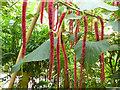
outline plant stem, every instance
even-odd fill
[[[91,14],[81,11],[78,9],[68,5],[64,2],[59,0],[58,0],[58,4],[59,3],[73,10],[84,13],[85,15],[98,18],[96,15]],[[107,21],[108,21],[108,19],[104,19]]]
[[[34,17],[32,21],[30,26],[26,35],[26,46],[30,38],[35,25],[39,16],[39,14],[38,14],[35,16]],[[8,88],[12,88],[11,89],[13,88],[13,83],[14,85],[15,78],[17,74],[17,72],[14,72],[12,75],[11,80],[10,78],[10,82]],[[22,55],[22,45],[21,48],[19,52],[19,55],[18,55],[16,63],[18,63]],[[41,2],[40,2],[37,9],[36,13],[39,13],[40,11]]]

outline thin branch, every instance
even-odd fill
[[[65,3],[61,1],[58,1],[58,3],[59,3],[67,7],[68,7],[73,10],[84,13],[84,14],[89,16],[98,18],[98,16],[91,14],[81,11],[78,9],[68,5]],[[104,20],[108,21],[110,20],[106,19]]]
[[[19,0],[17,1],[10,6],[8,7],[10,8],[14,5],[20,1],[21,0]]]

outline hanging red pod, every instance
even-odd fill
[[[65,60],[65,72],[67,75],[68,71],[67,68],[68,70],[68,66],[67,62],[68,64],[67,56],[64,45],[62,38],[61,39],[61,45],[64,56]],[[61,34],[61,36],[62,36],[62,35]]]
[[[76,71],[77,68],[76,61],[76,59],[77,61],[76,56],[74,56],[74,79],[75,77],[74,87],[77,88],[77,69]],[[78,41],[77,38],[77,34],[79,31],[79,19],[77,19],[77,24],[75,32],[75,43],[74,47],[76,45]],[[80,12],[76,12],[77,16],[81,15],[80,14]]]
[[[104,69],[105,65],[104,58],[104,53],[102,53],[100,57],[100,62],[102,62],[102,81],[103,79],[102,84],[105,80],[105,67]],[[103,20],[99,15],[98,18],[100,20],[101,26],[101,40],[105,39],[104,38],[104,24]]]
[[[22,11],[22,22],[21,20],[22,24],[22,35],[23,43],[22,46],[23,44],[22,51],[22,58],[24,58],[26,51],[26,18],[27,4],[27,0],[23,0]]]
[[[58,40],[56,49],[57,61],[57,88],[59,88],[59,82],[60,70],[60,41],[61,31],[60,29],[58,36]]]
[[[49,27],[52,31],[53,27],[53,10],[54,12],[53,8],[54,0],[50,0],[47,5],[48,16],[49,22]]]
[[[56,24],[55,29],[52,30],[55,31],[57,30],[57,28],[59,20],[59,13],[58,12],[59,4],[57,4],[57,20]]]
[[[42,0],[41,3],[41,4],[40,11],[41,9],[40,15],[41,13],[40,19],[41,25],[43,22],[43,16],[45,4],[45,0]]]
[[[74,20],[70,19],[69,29],[69,33],[70,35],[73,34],[73,21]],[[71,45],[70,49],[72,49],[73,43],[73,41],[71,41]],[[70,10],[69,13],[70,14],[74,11]]]
[[[99,34],[98,29],[98,25],[97,20],[94,25],[95,28],[96,40],[99,41]]]
[[[79,88],[82,88],[82,75],[83,69],[83,65],[85,58],[85,47],[87,35],[88,27],[87,20],[86,16],[83,16],[84,22],[84,34],[82,48],[82,55],[81,62],[80,75],[80,79]]]
[[[49,75],[49,79],[51,82],[51,78],[54,64],[54,47],[55,49],[54,42],[54,32],[50,31],[49,33],[50,41],[50,52],[49,65],[49,73],[48,77]]]
[[[57,34],[59,31],[59,29],[61,25],[63,20],[65,17],[66,13],[64,13],[66,12],[62,13],[60,18],[58,27]]]

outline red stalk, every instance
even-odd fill
[[[72,30],[73,26],[73,22],[71,18],[70,20],[69,29],[70,34],[69,32],[70,35],[73,34],[73,28]],[[70,49],[72,49],[73,43],[73,41],[71,41],[71,45]],[[72,10],[70,10],[69,13],[70,15],[72,12]]]
[[[60,33],[61,35],[61,31],[60,29],[58,36],[58,41],[56,49],[57,55],[57,88],[59,88],[59,82],[60,70],[60,35],[61,37]]]
[[[40,21],[42,25],[43,22],[43,16],[45,4],[45,0],[42,0],[41,3],[41,16]]]
[[[54,32],[49,31],[51,32],[49,32],[50,42],[50,52],[49,65],[49,79],[51,82],[52,70],[53,72],[54,59],[54,47],[55,49],[54,44]]]
[[[68,70],[68,64],[67,66],[68,60],[67,59],[67,55],[65,51],[64,44],[62,38],[62,33],[61,36],[61,42],[62,50],[64,55],[65,61],[65,73],[67,74],[68,73],[67,68]]]
[[[95,28],[96,40],[99,41],[99,34],[98,29],[98,25],[97,20],[94,25],[95,27]]]
[[[26,51],[26,16],[27,4],[27,0],[23,0],[22,11],[22,36],[23,42],[22,46],[23,44],[22,51],[22,58],[24,58]]]
[[[80,73],[80,79],[79,88],[82,88],[82,77],[83,65],[85,58],[85,46],[86,42],[87,34],[88,27],[87,20],[86,16],[83,16],[84,20],[84,28],[85,26],[84,31],[85,33],[83,39],[82,52],[81,64]]]
[[[62,12],[59,22],[59,24],[57,34],[59,31],[59,29],[65,16],[66,15],[65,11],[63,14]]]
[[[50,0],[48,3],[47,7],[48,11],[48,16],[49,22],[49,26],[52,31],[53,27],[53,6],[54,0]]]
[[[102,55],[100,57],[101,60],[100,60],[102,63],[102,84],[105,80],[105,71],[104,67],[105,67],[104,57],[104,53],[102,53]],[[105,39],[104,38],[104,23],[102,18],[98,16],[99,19],[101,24],[101,40]]]

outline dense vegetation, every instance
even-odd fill
[[[7,82],[7,78],[13,78],[12,73],[19,78],[19,82],[15,82],[11,79],[10,83],[15,83],[10,85],[9,84],[9,88],[28,88],[28,83],[31,81],[32,88],[89,88],[93,88],[120,87],[120,32],[120,14],[117,12],[120,12],[119,8],[120,4],[118,0],[114,1],[108,0],[101,1],[101,0],[92,1],[88,0],[60,0],[52,2],[48,2],[42,3],[38,0],[34,2],[27,2],[26,21],[26,37],[26,55],[21,58],[21,55],[19,55],[21,47],[23,44],[23,35],[22,24],[25,22],[21,22],[22,18],[22,6],[23,2],[18,1],[14,2],[7,0],[7,2],[2,2],[1,12],[2,14],[1,18],[1,22],[2,32],[0,32],[0,39],[2,43],[2,56],[0,56],[0,59],[2,59],[2,69],[1,73],[6,73],[7,77],[1,78],[0,79]],[[32,26],[31,22],[34,22],[35,17],[37,21],[35,24],[34,28],[29,27]],[[30,33],[30,28],[32,33],[30,39],[27,33]],[[46,0],[41,0],[42,1]],[[1,84],[5,83],[0,83]]]

